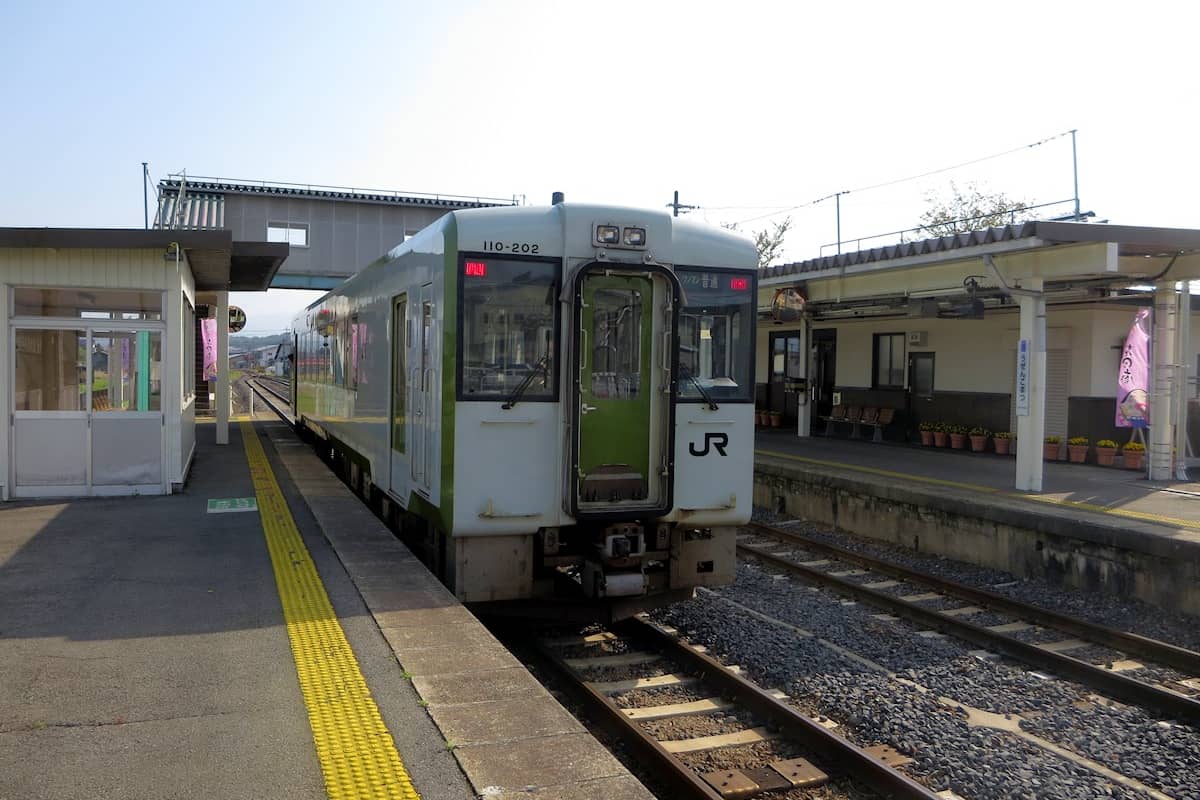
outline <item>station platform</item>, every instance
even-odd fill
[[[1083,588],[1133,596],[1172,609],[1200,615],[1200,483],[1151,483],[1136,471],[1056,462],[1045,463],[1043,492],[1025,493],[1014,490],[1015,465],[1012,457],[839,438],[799,438],[791,432],[764,430],[756,434],[755,503],[769,508],[782,504],[794,515],[929,552],[1001,569],[1026,577],[1043,577]]]
[[[207,797],[238,798],[648,798],[652,797],[408,551],[288,428],[279,422],[232,424],[229,446],[216,446],[213,424],[197,424],[197,453],[185,491],[171,496],[10,503],[0,506],[0,765],[0,798]]]

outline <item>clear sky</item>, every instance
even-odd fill
[[[1191,3],[735,2],[305,2],[112,3],[0,3],[0,226],[141,226],[141,161],[155,178],[186,169],[190,174],[511,197],[542,204],[558,189],[570,199],[661,207],[677,188],[702,218],[755,230],[817,198],[962,163],[1077,129],[1081,205],[1114,222],[1200,228],[1191,195],[1200,173],[1195,151],[1198,7]],[[1065,199],[1073,194],[1070,138],[1060,139],[945,174],[842,197],[842,238],[853,238],[917,225],[928,194],[942,192],[951,178],[1036,203]],[[809,258],[836,238],[833,204],[826,202],[794,210],[785,259]],[[240,297],[254,331],[277,329],[311,294],[272,292],[269,300]]]

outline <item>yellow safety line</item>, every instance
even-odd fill
[[[364,800],[379,798],[419,798],[363,676],[311,558],[303,542],[252,424],[240,423],[242,437],[283,610],[297,673],[329,799]]]
[[[1200,522],[1149,513],[1117,508],[1113,508],[1087,502],[1056,498],[1048,496],[1013,492],[986,486],[927,477],[906,473],[799,456],[756,448],[755,454],[786,459],[806,463],[896,478],[910,481],[951,487],[1020,500],[1031,501],[1152,522],[1200,531]]]

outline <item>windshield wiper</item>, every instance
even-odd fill
[[[694,385],[703,399],[711,410],[718,410],[719,406],[712,398],[700,382],[690,371],[686,366],[680,363],[679,369],[685,378],[689,379]]]
[[[521,382],[502,405],[503,410],[511,410],[515,405],[524,395],[539,373],[548,377],[548,364],[549,354],[540,358],[525,376]]]

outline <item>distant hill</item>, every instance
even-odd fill
[[[289,334],[286,333],[275,334],[262,336],[247,336],[234,334],[230,336],[229,345],[231,351],[243,352],[270,345],[276,345],[285,340]]]

